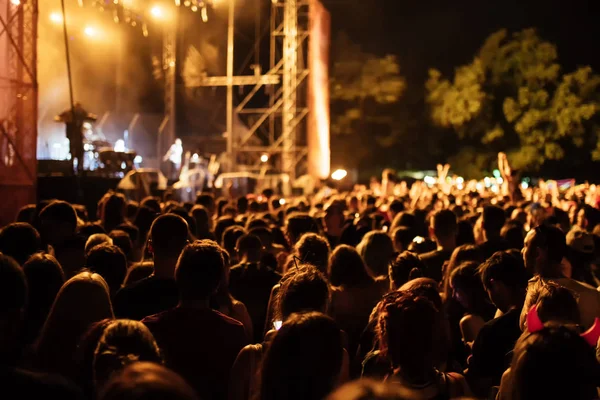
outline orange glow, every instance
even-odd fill
[[[308,164],[309,174],[320,179],[328,179],[330,172],[330,126],[328,57],[330,42],[330,16],[319,0],[312,0],[310,10],[310,25],[311,39],[309,45],[309,65],[311,72],[309,80],[309,106],[310,112],[308,130]]]

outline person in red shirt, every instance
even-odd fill
[[[244,328],[241,323],[209,308],[209,298],[216,291],[224,273],[224,261],[221,248],[213,241],[202,240],[186,245],[180,257],[174,274],[180,297],[178,306],[162,313],[147,317],[141,321],[146,324],[155,337],[164,354],[166,365],[182,376],[196,391],[201,399],[222,399],[226,398],[230,370],[239,351],[248,343]]]

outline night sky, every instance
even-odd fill
[[[380,55],[393,54],[398,56],[402,72],[406,77],[409,85],[422,85],[427,76],[428,68],[435,67],[450,75],[456,66],[470,62],[488,35],[505,27],[511,32],[531,27],[537,28],[541,37],[557,44],[560,62],[568,72],[580,65],[591,65],[596,72],[600,72],[600,3],[596,0],[389,0],[323,0],[332,14],[332,35],[341,30],[346,31],[355,42],[362,45],[362,50]]]

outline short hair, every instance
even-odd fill
[[[118,230],[125,232],[128,234],[131,240],[132,244],[137,244],[140,236],[140,232],[139,228],[131,223],[127,222],[117,226],[115,229]]]
[[[161,208],[159,200],[155,197],[149,196],[145,198],[144,198],[140,204],[139,207],[140,208],[146,207],[150,209],[156,213],[160,213],[161,212]]]
[[[296,244],[296,249],[298,256],[303,263],[311,264],[318,268],[321,272],[326,273],[328,269],[330,250],[329,244],[325,238],[314,233],[307,233],[301,237],[301,238]]]
[[[548,259],[552,262],[557,263],[561,263],[567,252],[566,236],[560,228],[554,226],[542,224],[534,229],[535,234],[531,245],[546,251]]]
[[[217,289],[224,276],[225,266],[225,261],[223,255],[223,251],[216,242],[209,240],[200,240],[185,246],[178,261],[175,273],[175,279],[179,288],[181,298],[184,300],[204,300],[209,298]]]
[[[213,195],[208,193],[202,193],[197,196],[195,203],[197,205],[201,205],[205,207],[209,212],[209,213],[213,213],[214,212],[215,204],[215,200]]]
[[[89,238],[92,234],[102,233],[106,234],[107,233],[105,229],[103,228],[101,224],[97,223],[87,222],[79,227],[78,230],[78,234],[86,238]]]
[[[143,262],[139,262],[132,265],[129,268],[123,284],[125,287],[132,284],[152,275],[154,271],[154,265],[152,261],[147,261]]]
[[[88,239],[85,244],[85,248],[84,250],[86,254],[93,248],[99,245],[103,244],[107,244],[112,245],[113,241],[111,237],[106,234],[102,233],[98,233],[96,234],[92,234]]]
[[[126,207],[127,201],[124,195],[120,193],[113,193],[108,197],[104,203],[103,208],[103,224],[106,230],[112,230],[118,225],[124,222],[125,218]]]
[[[274,236],[272,230],[267,227],[257,227],[251,229],[248,233],[255,236],[259,238],[262,246],[268,247],[272,245],[274,240]],[[239,251],[239,245],[238,248]]]
[[[245,234],[237,239],[236,247],[239,254],[244,254],[254,252],[260,253],[263,246],[260,239],[257,235],[251,234]]]
[[[369,271],[372,276],[387,276],[389,264],[392,260],[394,255],[394,249],[392,241],[386,233],[379,231],[371,231],[366,234],[358,245],[357,250],[364,260]]]
[[[378,318],[377,331],[382,355],[389,358],[393,366],[409,369],[429,364],[433,366],[435,355],[434,345],[437,339],[437,334],[441,332],[442,322],[441,314],[431,301],[408,290],[391,296],[387,296],[383,299],[384,304]]]
[[[67,224],[72,228],[73,232],[75,232],[77,225],[77,215],[75,210],[71,204],[67,202],[58,200],[52,202],[42,209],[39,216],[41,220],[55,221]]]
[[[410,228],[403,226],[395,228],[392,232],[392,239],[394,243],[399,242],[401,243],[403,250],[406,250],[414,238],[414,231]]]
[[[309,233],[319,233],[319,229],[317,223],[312,217],[307,214],[303,213],[296,212],[289,215],[287,219],[286,231],[289,239],[293,246],[304,234]]]
[[[150,231],[150,235],[152,242],[152,247],[155,254],[177,257],[187,242],[189,232],[187,222],[180,216],[173,214],[166,214],[158,217],[152,224]]]
[[[404,211],[395,216],[394,220],[392,221],[391,228],[392,230],[398,227],[403,226],[408,228],[412,230],[416,230],[418,225],[416,216],[414,214]]]
[[[116,230],[111,231],[109,235],[113,242],[113,244],[120,248],[128,259],[130,258],[133,247],[132,239],[130,237],[128,233],[119,229],[114,229]]]
[[[314,266],[305,264],[300,266],[296,269],[291,270],[281,279],[281,287],[278,293],[277,303],[278,315],[283,321],[292,314],[300,312],[313,311],[324,311],[327,307],[330,297],[329,287],[326,277]]]
[[[245,196],[238,198],[236,203],[238,212],[241,214],[247,213],[249,201],[248,200]]]
[[[233,251],[236,247],[238,239],[246,234],[246,230],[242,227],[237,225],[234,225],[229,227],[224,231],[222,240],[221,245],[225,250],[229,251]]]
[[[140,206],[138,202],[130,200],[129,200],[126,205],[126,210],[125,215],[127,219],[133,219],[137,213],[138,210]]]
[[[389,210],[396,214],[400,214],[399,213],[404,211],[405,209],[404,203],[401,200],[395,199],[390,203],[389,208]]]
[[[524,263],[523,258],[507,251],[498,251],[478,267],[478,272],[484,287],[490,287],[492,281],[497,281],[502,283],[512,291],[521,290],[527,287],[528,278]]]
[[[15,220],[15,222],[21,222],[30,223],[30,224],[34,222],[35,214],[36,214],[37,206],[34,204],[29,204],[24,206],[19,210]]]
[[[217,243],[221,244],[223,239],[224,232],[228,228],[236,225],[235,218],[228,216],[222,216],[217,219],[215,226],[214,233]]]
[[[93,247],[86,255],[86,268],[93,272],[98,274],[104,278],[109,288],[111,293],[115,293],[122,285],[127,273],[127,260],[125,255],[119,247],[111,244],[105,243]]]
[[[485,207],[484,207],[482,215],[482,227],[484,231],[488,234],[500,234],[501,230],[505,223],[506,219],[506,215],[503,209],[497,206],[490,205]]]
[[[433,215],[431,223],[434,233],[438,238],[448,238],[456,235],[458,231],[458,224],[456,214],[450,210],[446,209],[439,211]]]
[[[328,274],[330,282],[332,286],[342,286],[355,287],[364,285],[373,282],[373,278],[368,274],[365,263],[359,253],[353,247],[345,245],[339,245],[332,253],[330,258]]]
[[[22,265],[34,254],[42,249],[40,236],[38,232],[34,227],[27,223],[11,223],[0,230],[0,252],[12,257],[21,265]]]
[[[0,253],[0,318],[4,317],[5,315],[23,310],[26,304],[28,292],[27,288],[26,279],[23,271],[13,258]]]
[[[417,254],[407,251],[405,251],[398,255],[395,260],[390,263],[389,268],[389,278],[394,287],[398,288],[413,279],[427,276],[426,266]]]
[[[155,400],[160,399],[183,400],[198,400],[198,397],[186,381],[174,372],[156,363],[144,362],[137,362],[129,365],[125,368],[113,375],[104,387],[99,396],[99,400]]]

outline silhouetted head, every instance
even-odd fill
[[[345,245],[340,245],[335,249],[331,255],[329,265],[329,279],[332,286],[336,286],[357,287],[366,285],[374,281],[367,271],[366,266],[362,258],[355,248]]]
[[[261,374],[260,400],[278,400],[282,399],[293,400],[322,399],[335,388],[341,373],[345,360],[340,331],[334,320],[323,314],[315,312],[300,314],[295,314],[286,320],[272,341],[264,357]]]
[[[174,372],[158,364],[147,362],[139,362],[131,364],[111,377],[100,394],[98,400],[199,400],[193,389],[178,375]]]
[[[0,230],[0,251],[4,254],[13,257],[21,266],[34,254],[42,250],[41,239],[37,230],[31,225],[27,223],[11,223]]]
[[[211,295],[215,293],[224,275],[225,269],[225,262],[222,249],[218,246],[216,242],[208,240],[201,240],[187,245],[183,250],[177,264],[175,273],[175,277],[182,301],[208,300]]]
[[[121,287],[127,273],[127,260],[125,255],[119,247],[107,243],[93,247],[86,255],[86,267],[92,272],[99,274],[104,278],[110,289],[110,293],[114,295]]]
[[[156,342],[153,336],[146,326],[140,322],[129,320],[114,320],[107,325],[100,338],[94,354],[94,361],[93,366],[96,389],[100,390],[112,375],[133,363],[146,361],[148,362],[161,363],[162,359],[160,351]]]

